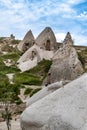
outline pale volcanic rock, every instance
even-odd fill
[[[77,53],[75,49],[72,45],[72,39],[70,39],[70,35],[71,34],[67,34],[63,44],[63,47],[62,47],[56,51],[52,59],[53,59],[53,63],[49,71],[49,72],[51,75],[50,74],[50,79],[51,83],[56,82],[62,80],[72,80],[76,78],[84,72],[82,65],[79,59],[78,60],[78,56]],[[69,37],[67,37],[67,35],[69,35]]]
[[[43,88],[38,92],[35,94],[30,98],[26,100],[26,105],[27,107],[34,103],[35,102],[43,98],[49,94],[55,91],[61,87],[63,87],[63,81],[59,81],[61,82],[57,82],[44,87],[45,88]]]
[[[24,51],[24,52],[30,48],[30,47],[34,45],[35,41],[35,39],[31,30],[29,30],[26,34],[24,38],[18,45],[19,46],[17,46],[20,51]]]
[[[40,46],[42,49],[49,50],[50,52],[50,50],[54,51],[58,49],[57,48],[56,38],[53,31],[50,27],[46,27],[38,36],[36,39],[36,44]]]
[[[38,46],[35,44],[33,46],[24,53],[18,61],[19,65],[18,63],[18,67],[22,70],[20,71],[25,71],[30,69],[37,65],[38,63],[39,62],[44,59],[49,60],[51,60],[54,54],[54,52],[53,51],[49,51],[42,49]]]
[[[21,124],[22,130],[87,130],[87,73],[77,79],[71,82],[63,87],[48,95],[34,103],[30,106],[26,108],[24,112],[22,113],[21,118]]]

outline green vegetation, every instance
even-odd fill
[[[0,97],[1,95],[1,89],[4,89],[6,86],[7,88],[7,86],[9,83],[9,81],[7,76],[1,73],[0,74]]]
[[[20,44],[18,43],[22,40],[13,39],[15,40],[12,40],[12,44]]]
[[[25,72],[30,73],[31,73],[38,76],[42,77],[43,80],[46,76],[46,75],[48,72],[52,64],[52,61],[43,59],[41,62],[39,62],[37,66],[32,69],[31,69],[28,71]]]
[[[24,94],[25,95],[30,94],[33,89],[28,87],[28,88],[25,89]]]
[[[87,61],[87,49],[84,49],[86,50],[82,50],[81,52],[78,52],[78,57],[82,64],[85,71],[87,71],[86,63]]]
[[[37,66],[30,70],[25,72],[20,73],[16,73],[14,76],[14,82],[16,83],[28,85],[41,85],[43,81],[43,80],[46,76],[47,72],[48,72],[50,67],[52,63],[52,62],[48,60],[44,60],[40,62],[40,64],[39,62]]]
[[[37,88],[31,91],[33,92],[30,93],[30,97],[31,97],[36,93],[41,90],[41,88]]]
[[[15,52],[11,52],[7,54],[1,54],[0,57],[0,73],[5,74],[11,73],[15,73],[20,72],[20,71],[16,65],[17,60],[20,58],[21,52],[17,51]],[[7,64],[9,59],[12,65],[10,66],[6,66],[4,62],[7,62]]]
[[[42,81],[40,78],[40,77],[29,74],[29,73],[24,72],[22,73],[18,73],[14,75],[14,82],[16,83],[28,85],[41,85]]]
[[[20,72],[20,70],[14,65],[10,66],[0,65],[0,73],[3,74],[13,73]]]
[[[22,54],[19,50],[18,52],[11,52],[7,54],[2,55],[1,57],[3,60],[10,59],[11,59],[11,60],[16,62],[20,57]]]
[[[0,99],[4,101],[7,100],[5,101],[17,102],[19,99],[18,95],[20,94],[20,88],[24,87],[23,86],[18,84],[10,84],[5,76],[5,81],[7,82],[2,81],[4,82],[0,83]]]

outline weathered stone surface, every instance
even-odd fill
[[[63,81],[59,81],[61,82],[57,82],[44,87],[44,88],[35,94],[30,98],[26,100],[26,105],[27,107],[34,103],[35,102],[41,99],[51,93],[55,91],[61,87],[63,87],[64,84]]]
[[[39,35],[36,39],[36,44],[40,46],[42,49],[49,50],[49,51],[51,50],[55,51],[53,50],[57,50],[57,46],[56,39],[54,33],[50,27],[46,27]]]
[[[62,80],[72,80],[76,78],[84,72],[81,62],[79,61],[77,53],[75,49],[72,45],[71,38],[70,34],[69,33],[66,37],[68,38],[64,38],[67,40],[64,40],[64,42],[63,47],[62,47],[58,50],[56,52],[53,57],[53,63],[50,70],[49,69],[49,73],[52,75],[50,75],[50,79],[51,83],[56,82]],[[69,34],[69,39],[68,37]]]
[[[24,52],[29,49],[29,48],[35,44],[35,39],[33,35],[31,30],[29,30],[26,34],[23,40],[18,44],[18,48],[20,51],[24,51]]]
[[[52,93],[38,101],[33,104],[29,107],[25,109],[21,116],[21,124],[22,130],[87,130],[87,73],[77,79],[73,81],[61,88]]]
[[[20,71],[25,71],[30,69],[37,65],[38,63],[39,62],[44,59],[49,60],[51,60],[54,54],[54,52],[53,51],[49,51],[42,49],[38,46],[35,44],[33,46],[24,53],[18,61],[19,65],[18,63],[18,67],[22,70]]]
[[[63,44],[67,44],[73,46],[73,41],[70,33],[68,32],[66,35],[65,40],[64,38]]]

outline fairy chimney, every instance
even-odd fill
[[[52,51],[57,50],[57,46],[56,39],[54,33],[50,27],[46,27],[39,35],[36,39],[36,43],[39,47],[40,45],[40,48],[50,51]]]
[[[28,50],[29,48],[35,44],[35,39],[33,35],[31,30],[29,30],[26,34],[23,40],[19,43],[18,48],[20,51],[24,51],[24,52]]]
[[[65,44],[73,46],[73,41],[70,33],[69,31],[66,35],[65,40],[64,38],[63,44]]]
[[[78,60],[78,56],[77,53],[75,49],[72,45],[73,42],[72,41],[70,34],[68,33],[64,41],[64,43],[63,47],[62,47],[56,51],[53,57],[53,63],[49,71],[50,74],[51,72],[51,78],[50,76],[51,82],[51,83],[56,82],[62,80],[72,80],[76,78],[84,72],[82,65],[79,59]]]

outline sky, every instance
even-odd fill
[[[87,0],[0,0],[0,37],[5,36],[7,37],[11,35],[9,34],[14,34],[17,40],[18,39],[23,39],[23,38],[27,32],[28,31],[31,29],[35,37],[36,38],[42,30],[46,27],[51,27],[55,34],[57,41],[62,42],[67,32],[70,32],[73,40],[74,40],[74,44],[79,45],[83,45],[87,46]]]

